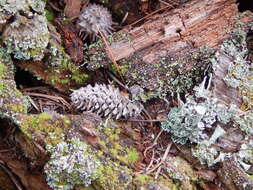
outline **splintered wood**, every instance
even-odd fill
[[[209,1],[197,0],[193,0],[176,9],[171,10],[161,14],[157,14],[146,20],[144,24],[138,27],[125,29],[120,31],[129,35],[129,40],[125,39],[117,40],[110,45],[110,51],[111,51],[115,61],[128,57],[141,50],[155,45],[156,44],[160,44],[148,50],[150,51],[159,51],[159,49],[165,49],[169,51],[181,50],[191,48],[196,48],[206,45],[204,46],[214,47],[218,45],[220,41],[228,37],[227,31],[231,29],[236,21],[235,17],[238,13],[237,5],[235,0],[228,1],[226,0],[215,0]]]

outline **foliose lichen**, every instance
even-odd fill
[[[249,140],[248,142],[241,145],[240,150],[238,153],[238,157],[240,158],[241,162],[245,162],[247,164],[252,165],[253,163],[253,140]]]
[[[232,105],[229,109],[224,105],[219,103],[217,99],[210,97],[203,97],[199,99],[193,96],[188,96],[185,103],[182,106],[173,108],[171,109],[165,122],[162,123],[161,127],[166,131],[172,133],[172,140],[177,143],[184,144],[189,140],[192,143],[199,143],[200,141],[208,139],[208,135],[205,133],[205,129],[211,129],[217,121],[224,124],[228,123],[230,118],[234,115],[234,108]]]
[[[45,4],[43,1],[33,0],[23,0],[19,1],[6,1],[0,2],[0,13],[2,16],[2,23],[6,22],[6,19],[11,16],[15,16],[12,22],[6,26],[3,32],[3,41],[7,48],[9,53],[13,54],[16,59],[27,60],[31,59],[36,60],[41,60],[44,56],[44,51],[48,44],[49,40],[49,33],[47,25],[47,21],[45,16],[44,9]]]
[[[34,14],[31,12],[36,12],[40,14],[42,14],[44,10],[45,6],[45,2],[44,2],[40,0],[0,0],[0,24],[5,24],[10,17],[13,16],[18,13],[21,12],[26,15],[31,16]]]
[[[54,147],[48,146],[47,151],[51,153],[51,157],[48,163],[45,165],[44,170],[47,176],[46,180],[47,180],[48,185],[52,188],[56,190],[69,190],[73,189],[75,185],[82,185],[89,186],[96,177],[96,173],[100,163],[88,150],[88,146],[83,142],[78,139],[74,138],[66,142],[62,142]]]

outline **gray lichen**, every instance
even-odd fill
[[[91,153],[89,153],[87,145],[83,142],[78,139],[72,139],[67,142],[63,142],[59,143],[56,147],[47,147],[47,150],[51,153],[51,157],[48,163],[45,165],[44,170],[47,176],[47,182],[50,187],[56,190],[72,190],[75,185],[82,185],[89,186],[94,179],[96,179],[96,173],[100,163]]]
[[[11,16],[15,16],[17,13],[21,12],[26,15],[28,16],[32,16],[34,14],[31,12],[35,12],[41,14],[43,13],[45,7],[45,3],[43,1],[39,0],[0,0],[0,24],[5,24],[7,21]]]
[[[214,132],[210,138],[210,139],[199,142],[195,147],[193,147],[191,151],[192,151],[193,156],[195,156],[199,160],[201,164],[206,164],[209,166],[211,166],[221,161],[230,156],[230,153],[225,153],[216,149],[216,148],[211,146],[214,144],[215,144],[216,140],[220,137],[224,135],[226,133],[224,129],[219,126],[217,126]]]
[[[90,85],[81,88],[77,90],[74,90],[71,96],[72,103],[77,107],[77,109],[94,112],[100,115],[105,117],[118,119],[121,117],[125,117],[125,118],[138,116],[142,112],[143,107],[140,103],[135,101],[131,101],[127,96],[122,95],[119,89],[114,88],[109,85],[103,85],[95,84],[94,88]]]
[[[192,96],[187,96],[186,103],[179,107],[176,107],[171,109],[165,122],[161,125],[164,131],[171,132],[173,141],[177,143],[184,144],[189,140],[192,143],[199,143],[200,141],[208,139],[208,135],[205,133],[205,129],[211,129],[217,121],[224,124],[228,123],[230,118],[235,114],[232,108],[228,108],[224,105],[219,103],[217,99],[213,98],[207,97],[200,99],[195,98]]]
[[[44,56],[44,51],[48,44],[49,40],[49,33],[46,18],[44,12],[43,13],[45,4],[43,1],[35,0],[28,0],[12,1],[0,1],[0,8],[1,22],[5,23],[12,15],[14,19],[10,24],[8,24],[5,28],[3,32],[3,41],[8,49],[8,53],[13,54],[16,59],[28,60],[30,59],[37,60],[41,60]]]
[[[246,112],[241,116],[236,116],[234,117],[235,125],[244,132],[248,135],[253,135],[253,111],[248,111],[250,112]]]
[[[238,157],[240,158],[241,162],[241,163],[245,163],[244,162],[249,165],[248,170],[251,164],[252,166],[253,164],[253,140],[250,140],[246,143],[242,144],[239,152],[238,153]],[[244,165],[245,167],[245,164]]]

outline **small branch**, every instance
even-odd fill
[[[160,162],[155,166],[151,169],[144,174],[150,174],[151,173],[161,166],[165,161],[167,157],[171,147],[172,143],[169,143],[163,156],[161,160],[161,162]]]
[[[24,190],[21,185],[11,171],[6,167],[4,162],[0,160],[0,167],[8,174],[12,181],[15,185],[18,190]]]

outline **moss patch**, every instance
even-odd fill
[[[111,126],[100,126],[101,135],[102,134],[104,134],[100,139],[98,143],[104,151],[110,153],[111,156],[128,165],[128,166],[132,166],[135,162],[139,160],[139,155],[138,151],[134,148],[133,143],[124,136],[123,138],[122,136],[120,128],[115,127]]]
[[[68,117],[60,115],[54,116],[53,116],[47,113],[40,113],[42,114],[34,115],[30,115],[23,119],[21,123],[20,127],[23,133],[27,135],[29,138],[34,139],[40,142],[44,142],[48,145],[50,145],[54,146],[63,141],[64,139],[64,134],[67,127],[69,126],[70,122],[67,118]]]

